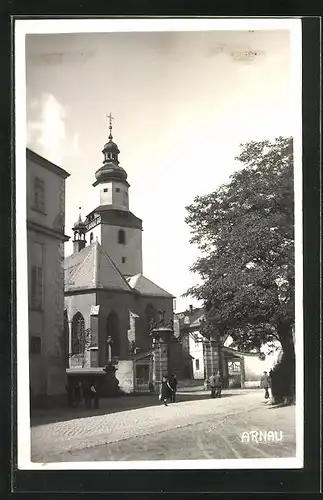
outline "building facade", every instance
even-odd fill
[[[27,148],[26,154],[27,170],[27,235],[28,269],[29,327],[30,369],[30,384],[31,402],[34,406],[54,404],[65,398],[66,375],[65,371],[66,341],[64,334],[64,271],[63,267],[64,253],[64,243],[69,238],[64,234],[65,218],[65,181],[69,174],[64,170],[40,156]]]

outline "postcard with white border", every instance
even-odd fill
[[[302,212],[301,19],[228,19],[196,18],[110,19],[79,19],[15,20],[16,233],[17,237],[17,428],[18,468],[27,470],[98,469],[297,469],[303,468],[303,381]]]

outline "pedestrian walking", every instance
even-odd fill
[[[96,386],[93,381],[90,385],[91,399],[93,399],[94,403],[94,408],[97,409],[98,409],[99,405],[99,398],[97,386]]]
[[[211,397],[213,398],[217,398],[221,397],[222,385],[222,381],[219,369],[215,374],[215,372],[210,376],[209,381],[210,386],[211,390]]]
[[[267,399],[271,396],[269,394],[270,382],[270,378],[266,371],[264,371],[260,381],[260,387],[264,389],[265,391],[265,399]]]
[[[215,396],[216,398],[220,398],[221,397],[222,385],[222,380],[221,375],[219,370],[218,370],[215,375]]]
[[[74,392],[75,402],[76,407],[78,408],[79,404],[81,403],[83,398],[82,389],[82,385],[80,381],[77,381],[76,385],[75,386]]]
[[[169,384],[166,376],[163,376],[161,385],[160,390],[159,399],[163,402],[165,406],[169,406],[167,404],[167,402],[169,395]]]
[[[213,374],[209,377],[209,381],[211,392],[211,397],[214,398],[215,396],[216,387],[215,380],[215,373],[211,373]]]
[[[166,382],[168,394],[167,399],[171,402],[172,402],[173,394],[174,393],[171,383],[170,379],[167,376],[166,378]]]
[[[171,378],[169,382],[170,382],[171,391],[170,392],[170,401],[173,403],[175,403],[176,398],[177,384],[177,378],[175,374],[172,374]]]

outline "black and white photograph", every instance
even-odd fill
[[[256,469],[303,468],[303,305],[302,290],[301,21],[297,19],[88,19],[16,20],[15,45],[17,296],[17,331],[18,467],[22,469]]]

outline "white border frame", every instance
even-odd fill
[[[283,468],[298,469],[303,467],[304,416],[303,405],[304,386],[303,345],[303,245],[302,210],[302,135],[301,123],[302,112],[301,89],[302,75],[301,52],[301,20],[289,18],[255,19],[230,19],[196,18],[176,19],[172,18],[134,19],[107,19],[15,20],[15,99],[16,149],[15,153],[16,169],[16,199],[20,201],[16,205],[16,227],[17,241],[16,246],[17,298],[17,431],[18,469],[27,470],[63,470],[85,470],[173,469],[278,469]],[[92,33],[119,32],[186,31],[207,31],[209,30],[289,30],[291,34],[291,45],[293,76],[293,107],[295,115],[294,149],[295,219],[295,270],[296,274],[295,305],[295,321],[296,339],[295,348],[297,364],[296,379],[296,458],[272,459],[198,460],[164,461],[92,462],[77,462],[41,464],[30,462],[31,436],[30,427],[28,311],[28,278],[27,255],[26,206],[26,79],[25,34]]]

